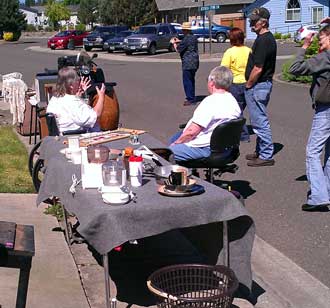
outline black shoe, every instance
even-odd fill
[[[259,158],[256,158],[247,162],[247,165],[253,167],[269,166],[273,166],[275,163],[274,159],[265,160],[258,157]]]
[[[251,154],[248,154],[245,156],[246,160],[256,160],[254,159],[258,158],[259,154],[255,152]]]
[[[329,203],[325,204],[321,204],[313,205],[307,204],[303,204],[301,208],[304,211],[318,211],[322,212],[325,211],[329,211],[328,205],[329,207],[330,205]]]
[[[185,106],[193,106],[197,104],[193,101],[186,100],[183,104]]]

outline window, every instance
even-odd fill
[[[163,32],[163,34],[170,34],[170,31],[168,27],[166,26],[162,26],[159,28],[159,32]]]
[[[286,21],[300,21],[301,19],[301,15],[300,2],[297,0],[290,0],[287,2],[286,15]]]
[[[323,16],[323,7],[312,7],[312,22],[315,24],[317,24],[322,20]]]

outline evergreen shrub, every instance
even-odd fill
[[[282,38],[282,34],[278,32],[276,32],[273,34],[275,39],[281,39]]]

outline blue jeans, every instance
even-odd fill
[[[241,118],[243,118],[243,112],[246,106],[245,94],[245,83],[238,84],[234,84],[234,82],[230,87],[229,92],[234,96],[240,107],[241,111]],[[249,141],[250,139],[249,132],[247,127],[246,124],[243,125],[241,136],[241,141]]]
[[[174,155],[174,159],[177,161],[181,161],[197,159],[210,156],[211,152],[210,147],[192,147],[188,146],[185,144],[174,144],[176,145],[169,146],[170,150],[172,151]],[[183,131],[179,131],[170,138],[169,143],[171,144],[175,141],[181,136],[182,132]]]
[[[195,102],[195,75],[197,70],[183,70],[182,73],[183,84],[186,97],[186,100],[191,102]]]
[[[258,153],[260,158],[266,160],[272,159],[273,154],[274,150],[274,146],[272,140],[272,136],[270,124],[267,113],[266,107],[267,107],[272,89],[272,81],[266,81],[255,84],[252,88],[245,91],[245,97],[250,117],[250,121],[254,132],[257,136],[256,143],[256,153]]]
[[[315,114],[313,119],[312,126],[306,149],[306,172],[310,187],[310,193],[307,199],[307,204],[312,205],[325,204],[329,203],[330,189],[330,163],[329,159],[330,151],[330,106],[322,105],[318,105],[315,110]],[[322,168],[320,155],[321,156],[324,147],[325,148],[324,165]]]

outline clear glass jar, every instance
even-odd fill
[[[126,170],[123,165],[123,163],[119,160],[109,160],[109,161],[103,164],[102,167],[102,171],[103,185],[106,186],[116,186],[121,187],[126,186]]]

